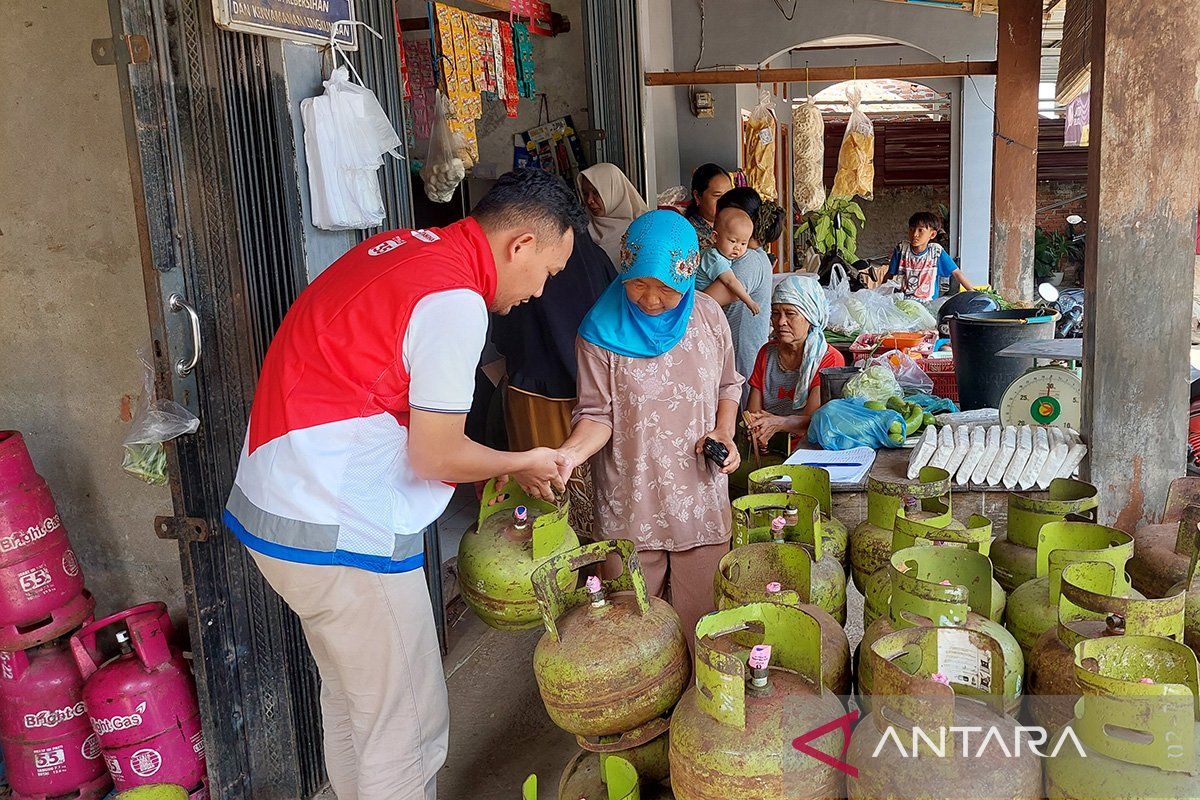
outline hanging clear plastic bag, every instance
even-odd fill
[[[138,353],[144,369],[143,391],[128,434],[123,441],[124,455],[122,465],[124,471],[152,485],[165,485],[167,481],[167,466],[165,449],[163,443],[185,434],[193,433],[199,428],[200,420],[184,407],[173,401],[155,398],[154,381],[154,371],[147,352]]]
[[[432,202],[449,203],[460,183],[466,178],[466,164],[457,154],[466,146],[461,135],[451,130],[450,121],[453,111],[448,98],[438,89],[435,99],[435,107],[429,142],[429,150],[420,174],[425,186],[425,193]]]
[[[826,450],[848,450],[856,447],[883,448],[898,448],[904,443],[904,421],[900,414],[891,410],[873,410],[865,408],[862,400],[843,399],[833,400],[819,408],[812,416],[808,431],[808,441]]]
[[[826,200],[826,190],[823,183],[824,169],[824,121],[814,98],[810,96],[805,103],[795,106],[793,110],[793,175],[795,210],[797,214],[803,215],[821,208]]]
[[[838,167],[831,196],[840,197],[853,197],[857,195],[867,200],[873,199],[874,166],[873,162],[875,139],[873,125],[868,117],[860,109],[861,91],[856,81],[847,89],[847,99],[851,112],[838,157]]]
[[[385,154],[403,158],[397,150],[402,143],[374,94],[362,85],[352,82],[347,65],[332,70],[322,95],[301,101],[306,163],[308,167],[313,225],[328,230],[363,229],[378,226],[386,215],[377,173]]]
[[[868,369],[872,366],[881,366],[891,371],[899,385],[907,393],[929,394],[933,387],[933,381],[919,366],[913,358],[902,351],[893,349],[885,353],[870,358],[868,362]]]
[[[774,98],[769,89],[760,89],[758,102],[751,112],[746,124],[745,141],[746,164],[745,173],[749,186],[755,189],[764,200],[776,201],[778,195],[775,177],[776,132],[777,124],[774,108]]]

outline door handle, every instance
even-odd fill
[[[184,310],[189,317],[192,335],[193,351],[190,359],[179,358],[174,365],[175,373],[180,377],[185,377],[193,371],[201,358],[202,350],[200,319],[195,309],[185,301],[182,295],[178,293],[172,293],[169,298],[169,308],[174,314]]]

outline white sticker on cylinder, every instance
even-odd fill
[[[943,628],[937,631],[938,655],[938,671],[947,677],[952,684],[956,683],[984,691],[990,691],[992,676],[991,653],[980,649],[972,643],[967,630]]]
[[[152,776],[158,772],[162,765],[162,757],[157,751],[150,748],[144,748],[133,753],[130,759],[130,767],[134,773],[140,777],[147,778]]]

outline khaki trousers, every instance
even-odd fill
[[[250,551],[267,582],[298,615],[322,680],[321,697],[325,759],[331,786],[339,800],[436,800],[436,775],[446,759],[449,727],[448,699],[429,595],[422,570],[387,575],[341,566],[309,565],[280,560]]]
[[[729,542],[700,546],[683,551],[639,550],[637,554],[650,595],[668,600],[679,616],[690,647],[694,653],[694,639],[696,625],[701,617],[715,610],[714,597],[714,579],[720,560],[730,549]],[[619,576],[623,570],[622,562],[615,557],[609,557],[603,567],[604,576],[610,579]]]

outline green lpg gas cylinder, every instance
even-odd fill
[[[772,493],[747,495],[732,502],[732,551],[739,554],[729,561],[741,564],[738,583],[757,591],[771,581],[779,581],[783,589],[797,591],[803,600],[828,612],[841,624],[845,623],[846,595],[846,578],[840,563],[824,549],[823,528],[818,500],[808,495]],[[790,544],[807,552],[811,559],[807,563],[798,556],[781,560],[778,556],[780,544]],[[722,586],[718,569],[717,586]]]
[[[1200,691],[1195,654],[1183,644],[1159,637],[1126,636],[1085,640],[1075,646],[1074,673],[1083,694],[1074,719],[1046,760],[1046,793],[1050,798],[1091,799],[1200,798]]]
[[[627,539],[596,542],[550,558],[535,571],[532,580],[547,630],[534,652],[534,672],[546,710],[556,725],[577,736],[593,737],[618,735],[636,729],[669,712],[685,688],[690,671],[687,645],[678,615],[665,600],[649,596],[633,543]],[[613,581],[590,577],[583,588],[565,592],[558,581],[560,575],[603,562],[614,553],[624,561],[624,572]]]
[[[762,542],[740,546],[722,558],[714,578],[714,596],[716,608],[722,610],[754,602],[770,602],[800,608],[818,620],[822,635],[822,674],[825,685],[833,693],[844,696],[850,693],[852,679],[849,642],[843,626],[825,610],[809,602],[813,567],[812,558],[806,549],[793,543],[781,542]]]
[[[991,565],[986,557],[976,551],[943,547],[912,547],[895,553],[888,568],[891,576],[891,590],[888,612],[874,621],[864,632],[856,674],[863,705],[870,708],[875,689],[871,664],[865,657],[874,642],[893,632],[914,627],[952,627],[980,632],[995,640],[1004,652],[1004,692],[1006,712],[1015,713],[1021,705],[1024,668],[1024,659],[1017,641],[1004,627],[986,616],[992,606],[991,595],[992,588]]]
[[[843,797],[844,775],[833,766],[796,752],[791,746],[792,737],[845,715],[841,701],[823,686],[820,622],[800,609],[771,603],[755,603],[712,613],[701,619],[696,628],[696,681],[679,702],[669,726],[671,785],[677,800],[730,800],[738,797],[759,800],[792,800]],[[811,744],[836,760],[841,754],[841,744],[826,736]]]
[[[573,786],[586,782],[588,774],[600,775],[599,762],[611,756],[617,756],[628,762],[637,770],[643,789],[643,797],[647,787],[652,784],[666,782],[669,776],[668,743],[669,716],[663,716],[623,734],[603,737],[575,737],[584,753],[571,762],[577,767],[574,773],[580,777],[569,782]],[[569,766],[563,777],[562,786],[568,786]]]
[[[1017,721],[1005,712],[1005,650],[998,642],[979,631],[951,628],[918,627],[896,631],[873,642],[865,654],[877,683],[871,713],[856,727],[845,759],[853,769],[847,783],[848,797],[858,800],[937,798],[1009,798],[1013,800],[1042,798],[1042,767],[1036,752],[1016,748],[1021,735]]]
[[[1118,636],[1157,636],[1182,641],[1184,624],[1184,592],[1163,599],[1135,599],[1119,595],[1121,588],[1113,565],[1105,562],[1079,562],[1065,566],[1062,575],[1057,627],[1044,633],[1034,647],[1027,665],[1028,674],[1026,707],[1032,721],[1054,733],[1073,720],[1075,705],[1081,692],[1074,673],[1074,649],[1079,642],[1090,639]]]
[[[895,516],[908,500],[912,507],[906,510],[910,518],[933,526],[962,529],[963,525],[952,517],[950,474],[942,468],[926,467],[920,470],[918,482],[870,478],[868,482],[867,519],[852,532],[849,543],[851,570],[854,586],[865,594],[868,577],[887,565],[890,556]]]
[[[1136,545],[1134,554],[1129,563],[1128,569],[1133,587],[1149,596],[1161,596],[1188,577],[1192,549],[1190,544],[1200,524],[1200,477],[1175,478],[1170,487],[1162,518],[1158,524],[1138,528],[1133,535]]]
[[[1068,564],[1082,562],[1103,562],[1113,566],[1115,579],[1112,593],[1116,596],[1142,598],[1129,584],[1125,569],[1133,550],[1133,538],[1117,529],[1087,522],[1060,521],[1047,523],[1040,528],[1037,552],[1037,577],[1018,587],[1009,597],[1004,625],[1015,636],[1028,661],[1039,638],[1057,625],[1063,570]]]
[[[1045,523],[1064,520],[1070,515],[1087,517],[1093,522],[1099,502],[1098,490],[1091,484],[1076,480],[1059,478],[1051,482],[1045,495],[1035,492],[1014,492],[1009,495],[1006,527],[992,544],[990,556],[995,567],[996,580],[1010,594],[1015,588],[1036,577],[1038,532]]]
[[[954,547],[972,550],[988,557],[991,540],[992,524],[987,518],[977,515],[971,516],[963,529],[941,528],[911,519],[902,510],[897,513],[892,541],[893,553],[914,546],[928,546]],[[882,569],[868,578],[864,607],[864,629],[887,611],[891,582],[890,570]],[[993,577],[992,582],[991,608],[987,616],[997,622],[1002,622],[1006,599],[1005,592]]]
[[[1189,562],[1186,579],[1171,588],[1170,594],[1174,595],[1182,591],[1186,593],[1184,627],[1184,640],[1200,657],[1200,582],[1197,582],[1197,566],[1200,561],[1200,525],[1190,525],[1186,533],[1181,529],[1180,533],[1181,541],[1179,547],[1188,556]],[[1135,539],[1135,549],[1138,544]]]
[[[173,784],[150,784],[127,790],[117,794],[117,800],[188,800],[188,792],[184,787]]]
[[[749,493],[793,493],[806,495],[816,498],[820,506],[822,538],[825,552],[837,559],[844,569],[848,566],[848,529],[844,523],[833,517],[831,485],[828,471],[822,468],[804,465],[777,465],[754,470],[749,476]]]
[[[560,780],[558,800],[659,800],[660,794],[642,791],[637,770],[630,762],[618,756],[602,757],[585,751],[578,754],[567,766]],[[538,781],[536,775],[530,775],[523,784],[522,795],[523,800],[538,800]]]
[[[489,481],[484,491],[477,525],[467,531],[460,543],[457,564],[460,588],[465,602],[491,627],[503,630],[518,630],[536,627],[543,622],[529,577],[549,557],[569,551],[579,546],[579,539],[568,523],[569,505],[565,500],[561,507],[530,498],[514,480],[502,488]],[[560,588],[566,592],[574,587],[576,579],[574,572],[565,571],[558,576]]]

